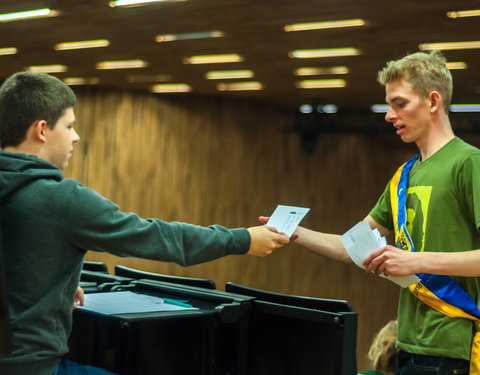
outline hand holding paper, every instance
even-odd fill
[[[362,261],[366,258],[373,252],[386,245],[386,241],[376,229],[372,230],[367,222],[360,222],[353,227],[343,235],[342,235],[340,239],[350,257],[359,268],[366,269]],[[384,277],[394,282],[403,287],[407,287],[410,285],[419,281],[418,277],[414,275],[404,276],[386,276],[382,274],[380,276]]]
[[[267,225],[276,228],[279,232],[284,233],[289,237],[291,237],[295,231],[297,227],[301,221],[309,211],[309,208],[298,207],[279,205],[277,207],[266,224]]]

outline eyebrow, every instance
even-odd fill
[[[389,101],[387,97],[385,99],[386,103],[391,103],[401,99],[405,99],[402,97],[397,95],[397,96],[394,97]]]

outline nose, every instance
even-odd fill
[[[77,132],[74,130],[73,141],[73,143],[75,143],[79,141],[80,139],[80,138]]]
[[[393,122],[395,118],[395,113],[391,106],[389,106],[385,116],[385,120],[388,122]]]

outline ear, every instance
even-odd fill
[[[430,94],[428,99],[430,103],[430,111],[431,113],[438,112],[441,107],[443,107],[442,98],[439,92],[435,91],[432,91]]]
[[[45,133],[47,129],[47,122],[43,120],[37,120],[31,125],[33,132],[33,136],[35,140],[40,142],[45,144],[46,140]]]

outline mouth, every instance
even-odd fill
[[[396,134],[398,135],[402,135],[404,133],[403,129],[405,129],[405,125],[394,125],[394,126],[396,129]]]

